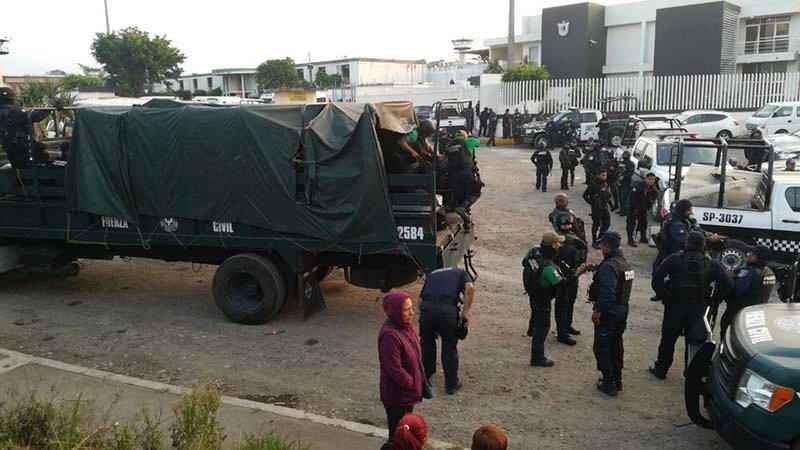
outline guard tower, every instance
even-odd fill
[[[473,44],[473,39],[464,38],[460,38],[451,41],[454,51],[459,54],[459,63],[464,64],[466,60],[466,52],[472,48]]]

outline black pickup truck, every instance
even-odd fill
[[[137,257],[218,265],[213,284],[215,302],[228,318],[242,324],[260,324],[277,315],[287,300],[297,299],[308,313],[324,305],[318,282],[335,267],[343,268],[347,282],[363,287],[385,290],[415,281],[418,277],[439,268],[467,262],[474,236],[457,220],[438,221],[436,168],[411,174],[387,174],[383,160],[384,137],[397,140],[416,125],[411,103],[390,105],[350,104],[215,107],[180,104],[162,107],[92,108],[77,110],[75,128],[66,158],[44,162],[32,160],[20,168],[7,163],[0,168],[0,273],[37,268],[76,273],[78,259],[110,259],[116,256]]]

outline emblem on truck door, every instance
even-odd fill
[[[159,224],[164,231],[168,233],[173,233],[177,231],[179,226],[178,221],[174,218],[162,218]]]
[[[557,24],[558,28],[558,32],[559,36],[564,37],[565,37],[569,34],[570,22],[565,20]]]

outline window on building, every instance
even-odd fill
[[[181,91],[185,90],[184,82],[183,80],[179,80],[179,88]]]
[[[777,16],[773,17],[766,17],[746,20],[745,41],[744,54],[754,54],[784,52],[789,51],[789,40],[790,16]]]
[[[304,69],[296,69],[298,79],[304,80],[305,78],[305,73]]]
[[[196,78],[192,80],[193,84],[193,90],[196,91],[198,90],[198,81]]]
[[[212,90],[213,88],[213,78],[211,77],[207,77],[207,86],[208,90]]]
[[[340,73],[342,81],[342,84],[349,85],[350,83],[350,65],[348,64],[344,64],[340,66]]]
[[[787,189],[786,194],[786,198],[789,205],[791,209],[795,212],[800,212],[800,188],[796,187],[792,187]]]
[[[744,64],[743,67],[743,73],[749,74],[758,73],[786,73],[788,69],[788,61],[779,61],[777,62],[756,63]]]

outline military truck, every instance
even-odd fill
[[[74,132],[66,159],[0,167],[0,272],[41,268],[66,273],[76,273],[78,259],[110,259],[114,257],[138,257],[219,265],[212,284],[215,303],[230,320],[244,324],[261,324],[274,317],[289,299],[298,301],[307,315],[324,305],[319,283],[334,267],[342,267],[347,281],[360,287],[385,290],[407,284],[436,269],[469,261],[474,235],[457,220],[437,221],[436,158],[429,169],[407,174],[388,174],[382,154],[417,125],[411,103],[396,102],[383,104],[253,105],[218,107],[175,103],[136,107],[77,109]]]

